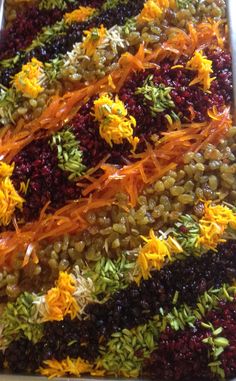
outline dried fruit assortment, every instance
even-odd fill
[[[7,22],[0,41],[0,368],[15,373],[40,374],[49,377],[88,375],[163,380],[218,380],[236,377],[236,156],[236,127],[232,126],[232,75],[225,0],[60,0],[18,1],[8,0],[6,6]]]

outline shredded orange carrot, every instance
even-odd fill
[[[117,85],[116,86],[116,91],[118,92],[123,85],[126,79],[132,70],[144,70],[145,68],[144,64],[145,62],[145,51],[144,46],[142,43],[136,55],[134,56],[131,54],[127,52],[128,53],[123,54],[119,61],[119,65],[121,69],[121,76],[119,81]]]
[[[223,27],[222,22],[204,22],[194,27],[189,24],[189,34],[178,28],[168,28],[168,40],[158,48],[152,52],[146,50],[142,44],[135,56],[126,52],[120,59],[118,69],[114,70],[111,74],[93,84],[81,88],[81,83],[77,82],[78,90],[66,93],[62,98],[57,95],[52,97],[47,108],[44,111],[41,116],[30,122],[26,123],[21,118],[15,127],[9,126],[2,129],[0,133],[0,157],[9,163],[17,153],[26,145],[36,138],[49,135],[61,128],[62,124],[69,121],[79,109],[83,103],[87,101],[90,97],[102,91],[118,92],[131,72],[154,66],[165,58],[170,57],[176,60],[183,54],[191,56],[195,49],[205,47],[216,44],[223,46],[224,42],[221,31]]]
[[[189,125],[182,126],[182,129],[163,133],[163,136],[154,150],[150,145],[145,152],[136,155],[137,162],[131,164],[118,169],[111,165],[102,162],[99,169],[104,172],[101,176],[97,177],[91,173],[89,177],[90,184],[83,191],[84,198],[69,203],[62,208],[58,210],[53,214],[46,214],[47,205],[41,213],[39,220],[25,225],[21,228],[18,227],[15,232],[5,232],[0,235],[0,269],[4,266],[12,267],[12,262],[19,252],[26,252],[24,264],[28,264],[31,254],[34,255],[33,260],[37,262],[37,258],[35,254],[37,245],[44,239],[54,239],[66,233],[72,233],[82,231],[88,227],[88,223],[85,217],[86,212],[96,209],[103,208],[112,204],[115,200],[117,191],[126,193],[129,197],[129,201],[130,205],[135,206],[138,196],[145,186],[159,179],[171,169],[175,168],[182,162],[184,154],[189,151],[198,151],[203,145],[208,143],[217,144],[226,133],[231,125],[230,112],[228,108],[208,123],[193,123]]]
[[[180,164],[184,154],[189,150],[198,151],[206,142],[217,143],[227,131],[230,125],[229,109],[225,111],[212,119],[210,123],[195,123],[183,126],[179,129],[164,133],[155,150],[148,146],[146,152],[134,156],[139,161],[119,169],[107,164],[104,159],[96,168],[90,170],[84,177],[89,185],[83,182],[77,183],[83,190],[83,199],[71,202],[53,214],[47,214],[48,205],[42,210],[39,220],[19,228],[15,223],[16,232],[5,232],[0,235],[0,267],[7,266],[11,267],[14,259],[18,252],[25,252],[24,265],[32,258],[36,262],[36,249],[39,242],[45,239],[54,239],[61,235],[86,229],[88,225],[85,215],[87,211],[108,206],[115,201],[116,189],[129,195],[130,205],[135,205],[139,194],[145,185],[157,180],[167,172]],[[27,123],[20,119],[15,128],[5,126],[0,132],[0,154],[7,162],[11,161],[15,154],[34,139],[49,135],[71,119],[83,104],[93,95],[102,91],[118,92],[132,71],[142,70],[154,66],[166,57],[170,57],[176,61],[181,54],[191,55],[196,48],[202,48],[214,44],[225,44],[221,34],[221,23],[215,23],[205,22],[194,27],[189,24],[189,33],[184,32],[177,28],[169,28],[169,39],[153,52],[148,52],[142,44],[135,56],[126,53],[121,57],[118,68],[109,75],[93,84],[65,94],[63,97],[54,96],[48,106],[39,118]],[[95,175],[98,170],[102,170],[104,174],[99,177]]]

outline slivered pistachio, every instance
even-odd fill
[[[229,345],[229,341],[226,338],[222,337],[218,337],[214,339],[214,342],[215,346],[219,347],[223,347],[224,348],[228,346]]]
[[[179,295],[179,293],[177,290],[174,295],[173,302],[171,303],[176,304],[177,303]]]
[[[208,364],[208,365],[212,366],[216,366],[221,365],[221,362],[219,361],[215,361]]]
[[[132,19],[128,19],[123,28],[125,34],[128,35],[132,32],[135,31],[136,31],[136,22],[135,18],[130,18]]]
[[[132,345],[133,347],[137,345],[137,339],[138,339],[135,335],[132,339]],[[138,344],[138,346],[139,346],[139,345]]]
[[[65,129],[53,135],[51,142],[51,146],[52,148],[56,147],[57,149],[58,165],[61,169],[70,173],[68,177],[71,180],[78,179],[76,178],[80,177],[86,168],[82,162],[83,158],[83,155],[79,148],[79,143],[73,133],[69,129]]]
[[[10,120],[14,125],[15,123],[13,116],[12,116],[15,110],[15,108],[19,107],[20,101],[20,96],[18,92],[15,92],[13,88],[8,89],[0,85],[0,107],[1,111],[0,115],[3,121],[6,120],[6,121]]]
[[[203,339],[202,342],[210,346],[211,347],[211,351],[209,351],[209,357],[212,361],[208,365],[211,369],[212,372],[218,375],[222,378],[225,378],[225,374],[223,368],[220,366],[222,365],[220,360],[219,357],[223,352],[226,347],[229,346],[229,342],[227,338],[221,336],[217,336],[219,335],[223,332],[223,328],[221,327],[214,329],[213,325],[210,323],[203,323],[202,321],[201,326],[211,331],[211,336],[209,336]]]
[[[92,279],[94,283],[95,289],[95,295],[104,294],[104,300],[117,290],[126,288],[132,278],[132,274],[135,267],[135,262],[131,262],[127,255],[123,254],[116,260],[110,260],[112,259],[102,257],[96,264],[94,268],[91,269],[84,272],[84,276]]]
[[[125,329],[120,332],[114,333],[107,345],[100,348],[100,358],[99,363],[107,370],[109,374],[114,374],[117,376],[132,377],[133,373],[137,377],[140,373],[143,362],[157,346],[160,333],[164,331],[168,325],[173,329],[177,331],[182,330],[189,326],[193,328],[196,320],[202,320],[208,311],[215,307],[222,300],[227,300],[224,290],[225,289],[230,297],[235,294],[235,287],[225,285],[219,289],[211,289],[203,294],[198,299],[197,307],[193,308],[184,304],[179,307],[174,306],[170,312],[166,313],[163,308],[160,308],[160,313],[147,323],[130,330]],[[202,321],[201,326],[213,334],[204,338],[202,342],[214,349],[214,360],[221,354],[223,349],[228,345],[228,340],[221,336],[222,328],[214,329],[213,324]],[[215,364],[214,372],[219,375],[223,373],[219,362],[217,366]],[[208,303],[204,308],[201,301],[207,301]],[[139,357],[137,357],[136,353],[139,353]]]
[[[205,313],[205,309],[201,303],[197,303],[197,305],[201,314],[204,315]]]
[[[39,5],[39,9],[51,9],[58,8],[64,10],[62,9],[66,9],[67,5],[67,1],[63,0],[41,0]],[[73,3],[75,1],[71,0],[68,0],[69,3]]]
[[[191,252],[195,255],[199,255],[199,249],[196,248],[200,231],[199,224],[192,216],[188,215],[185,215],[180,217],[178,222],[175,224],[175,228],[173,232],[173,234],[183,249],[186,253]]]
[[[218,357],[224,352],[224,347],[220,347],[216,349],[215,352],[215,356]]]
[[[189,5],[191,4],[192,0],[177,0],[176,3],[178,8],[181,9],[188,9]]]
[[[207,365],[211,368],[211,372],[219,376],[220,376],[221,379],[225,379],[225,375],[224,371],[221,367],[221,362],[212,362]]]
[[[212,332],[214,336],[218,336],[221,332],[222,334],[223,329],[224,328],[220,327],[219,328],[215,330]]]
[[[54,82],[58,76],[63,65],[63,60],[58,57],[54,59],[47,63],[45,63],[46,73],[47,78],[49,82],[50,83]]]
[[[132,336],[132,334],[128,329],[124,329],[123,332],[124,334],[128,336]]]
[[[109,374],[113,374],[127,377],[138,376],[140,371],[143,358],[148,357],[150,353],[155,347],[155,339],[157,338],[158,332],[154,322],[150,322],[131,330],[125,329],[119,332],[119,336],[112,335],[112,339],[108,342],[107,348],[102,347],[100,350],[101,356],[99,363],[107,369]],[[141,350],[142,357],[137,357],[136,353]]]
[[[195,316],[196,316],[196,318],[200,320],[202,317],[202,315],[196,310],[193,311]]]
[[[233,299],[233,297],[229,295],[229,294],[226,288],[225,289],[225,285],[223,288],[223,292],[225,296],[228,301],[232,301]]]
[[[170,91],[171,93],[172,88],[170,87],[165,87],[163,84],[157,85],[154,84],[152,75],[151,75],[147,77],[147,78],[144,82],[143,86],[138,88],[137,87],[136,94],[139,95],[143,95],[143,99],[149,107],[151,112],[154,116],[159,113],[163,112],[168,109],[176,107],[175,106],[175,105],[171,98]]]
[[[0,348],[3,349],[11,343],[11,341],[18,339],[24,336],[35,343],[42,337],[43,331],[43,325],[38,323],[37,316],[37,310],[35,304],[34,305],[35,296],[26,292],[18,296],[16,303],[8,303],[6,307],[1,315],[0,320],[0,324],[2,328],[2,334],[0,340]]]

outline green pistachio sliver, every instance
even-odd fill
[[[214,361],[216,362],[212,362],[208,363],[208,366],[211,366],[209,367],[214,366],[220,366],[221,364],[221,362],[219,361]]]
[[[179,293],[177,290],[174,295],[172,303],[175,305],[177,303],[179,295]]]
[[[147,78],[144,82],[143,86],[138,88],[137,87],[136,94],[138,95],[142,95],[144,100],[150,108],[150,110],[154,116],[157,114],[162,112],[170,108],[174,108],[175,106],[174,102],[172,101],[170,93],[172,89],[171,87],[166,87],[162,84],[158,86],[153,83],[153,76],[151,75],[147,77]]]
[[[213,331],[213,335],[216,336],[218,336],[221,332],[222,334],[223,329],[224,328],[220,327],[219,328]]]
[[[58,164],[59,168],[66,171],[70,173],[69,175],[69,179],[72,180],[83,174],[85,167],[82,162],[83,157],[82,153],[79,149],[79,143],[76,139],[73,133],[69,129],[65,129],[57,133],[52,137],[51,142],[51,148],[57,147]]]
[[[224,351],[224,348],[222,347],[218,347],[218,348],[214,350],[214,355],[216,358],[220,356]]]
[[[229,343],[228,339],[227,339],[223,337],[218,337],[214,339],[214,345],[216,346],[225,348],[226,347],[230,344]]]

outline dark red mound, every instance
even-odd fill
[[[58,167],[57,153],[51,150],[47,140],[40,140],[32,143],[28,146],[14,158],[15,166],[13,175],[13,179],[16,189],[20,189],[20,184],[23,180],[26,184],[29,179],[29,185],[28,190],[25,196],[23,195],[26,201],[21,215],[25,221],[31,220],[37,218],[41,209],[45,206],[45,205],[49,200],[51,208],[58,208],[64,205],[67,200],[72,200],[80,197],[80,192],[75,183],[68,180],[67,178],[67,174]]]

